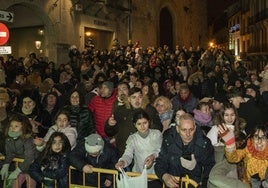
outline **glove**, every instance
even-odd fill
[[[197,163],[195,159],[194,154],[191,154],[191,160],[188,160],[182,157],[180,157],[181,165],[185,168],[189,170],[193,170],[195,168],[196,164]]]
[[[2,168],[0,173],[1,173],[2,180],[6,179],[8,176],[9,164],[4,164]]]
[[[43,181],[44,185],[49,186],[54,186],[54,179],[48,178],[49,177],[44,177]]]
[[[17,179],[17,177],[21,172],[21,170],[17,167],[8,177],[8,179]]]
[[[235,137],[234,132],[229,130],[228,128],[227,130],[224,131],[226,132],[220,133],[219,132],[219,136],[224,140],[226,147],[231,148],[235,147]]]

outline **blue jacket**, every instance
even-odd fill
[[[156,157],[155,171],[160,180],[164,174],[168,173],[174,176],[178,176],[179,177],[187,175],[201,185],[199,187],[206,187],[209,174],[211,170],[215,163],[214,154],[214,149],[210,141],[203,133],[199,127],[196,127],[196,131],[193,140],[188,144],[188,148],[184,146],[182,140],[175,127],[172,127],[166,131],[163,136],[163,140],[160,153],[157,159]],[[194,169],[190,171],[182,166],[180,161],[180,157],[191,154],[194,154],[197,163]]]

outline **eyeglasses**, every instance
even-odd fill
[[[261,136],[257,135],[254,135],[253,138],[254,140],[259,141],[260,140],[262,142],[267,140],[267,137],[265,135]]]

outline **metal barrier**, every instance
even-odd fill
[[[113,175],[113,184],[113,188],[116,188],[116,177],[118,173],[118,171],[116,170],[107,169],[97,168],[92,168],[93,173],[97,173],[98,177],[98,185],[97,187],[87,186],[86,183],[86,174],[84,173],[82,173],[82,185],[72,184],[71,179],[72,179],[71,174],[72,170],[76,170],[74,167],[70,166],[69,171],[69,188],[96,188],[100,187],[101,182],[100,181],[101,178],[100,177],[101,174],[108,174]],[[183,177],[182,176],[181,181],[179,177],[177,177],[178,181],[184,182],[194,187],[198,187],[198,185],[195,181],[187,177]],[[147,174],[147,178],[150,180],[156,180],[159,178],[154,174]],[[12,161],[16,163],[16,168],[18,165],[18,163],[23,162],[24,159],[16,158],[15,157]],[[141,173],[131,172],[127,172],[127,175],[132,177],[141,175]],[[4,160],[5,157],[4,156],[0,156],[0,160]],[[18,187],[18,182],[16,179],[16,187]],[[166,187],[164,183],[162,187],[163,188],[165,188]],[[56,188],[56,180],[55,182],[55,188]],[[188,187],[187,185],[186,188]]]

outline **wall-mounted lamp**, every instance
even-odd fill
[[[38,34],[42,36],[44,35],[44,30],[42,29],[38,29]]]
[[[35,41],[35,45],[36,49],[40,49],[41,45],[41,41]]]

